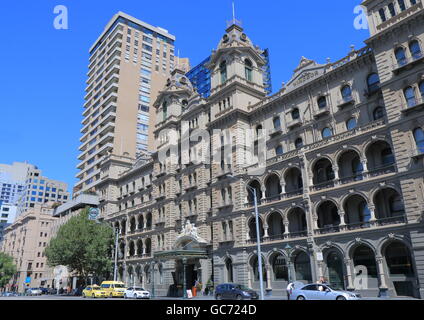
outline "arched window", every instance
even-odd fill
[[[295,148],[298,149],[302,148],[303,146],[303,142],[302,138],[297,138],[295,141]]]
[[[280,145],[276,147],[275,150],[277,156],[281,155],[285,152],[283,152],[283,147]]]
[[[331,128],[326,127],[326,128],[323,129],[321,133],[322,133],[322,138],[325,139],[331,137],[333,134],[333,132]]]
[[[384,8],[380,8],[382,9],[379,9],[379,13],[381,21],[381,22],[385,22],[387,20]]]
[[[323,97],[318,98],[318,101],[317,99],[319,109],[323,109],[327,107],[327,102],[326,97],[322,96]]]
[[[375,108],[373,112],[373,116],[374,120],[378,120],[384,118],[384,109],[382,107],[378,107],[376,108]]]
[[[163,120],[164,122],[167,118],[167,104],[165,100],[163,103]]]
[[[404,205],[402,199],[400,195],[396,193],[389,198],[389,201],[390,213],[392,217],[403,216],[404,212]]]
[[[221,84],[225,83],[227,80],[227,64],[225,60],[220,64],[220,65]]]
[[[347,130],[352,130],[356,128],[357,126],[357,122],[355,118],[351,118],[347,121],[346,122],[346,126]]]
[[[394,156],[390,147],[386,148],[381,151],[382,166],[391,165],[395,162],[395,160]]]
[[[369,93],[372,93],[377,91],[380,87],[380,81],[379,76],[375,73],[371,73],[367,78],[367,84]]]
[[[253,69],[252,62],[248,59],[246,59],[245,62],[245,77],[247,81],[252,81],[252,73]]]
[[[423,154],[424,152],[424,132],[422,128],[416,128],[414,131],[414,136],[416,143],[417,151],[420,153],[418,154]]]
[[[416,106],[417,103],[415,95],[415,91],[414,88],[410,87],[407,87],[404,91],[404,93],[407,104],[408,107],[412,107]]]
[[[295,108],[291,113],[292,119],[295,120],[300,118],[300,113],[298,108]]]
[[[345,102],[348,101],[352,100],[352,94],[351,87],[349,85],[345,85],[341,90],[342,97]]]
[[[388,6],[388,7],[391,17],[394,17],[396,15],[396,11],[395,8],[394,3],[390,3]]]
[[[398,2],[401,12],[405,11],[406,9],[405,1],[403,0],[398,0]]]
[[[279,129],[281,128],[281,124],[280,117],[275,117],[273,120],[273,124],[275,129]]]
[[[371,212],[366,202],[364,201],[362,201],[359,205],[358,211],[360,216],[361,222],[369,222],[371,219]]]
[[[422,54],[420,46],[418,41],[416,40],[414,40],[410,42],[409,47],[411,55],[413,59],[418,59],[422,57]]]
[[[227,280],[228,282],[232,282],[234,281],[233,272],[233,266],[232,261],[231,259],[227,259],[225,264],[226,268],[227,276]]]
[[[407,62],[405,53],[405,49],[401,47],[400,47],[395,50],[395,56],[399,66],[402,66],[406,64]]]
[[[262,125],[258,125],[256,128],[256,137],[259,137],[261,133],[262,128],[263,129]]]

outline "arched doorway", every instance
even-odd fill
[[[296,255],[294,259],[295,279],[298,281],[300,281],[308,283],[312,282],[312,274],[310,262],[310,258],[306,252],[301,251]]]
[[[403,243],[399,241],[394,241],[387,245],[384,251],[384,255],[388,272],[389,279],[392,282],[397,296],[405,296],[416,297],[415,278],[415,274],[411,256],[409,248]]]
[[[337,252],[331,251],[327,256],[326,260],[328,275],[328,281],[331,286],[335,289],[340,290],[345,290],[344,273],[343,260]]]
[[[273,278],[274,281],[288,281],[288,268],[287,264],[286,259],[281,253],[276,253],[270,260],[272,268]]]
[[[360,282],[363,287],[366,282],[366,286],[362,289],[374,288],[378,288],[379,283],[376,260],[374,251],[367,245],[361,244],[353,250],[352,258],[355,270],[355,278],[360,279],[364,279]]]
[[[258,258],[259,257],[255,256],[251,259],[251,265],[252,273],[253,277],[252,277],[254,282],[259,282],[259,267]],[[263,281],[266,282],[267,276],[267,274],[265,265],[265,261],[262,257],[262,267]]]

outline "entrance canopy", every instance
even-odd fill
[[[208,242],[199,236],[197,232],[197,228],[187,220],[187,221],[182,231],[177,238],[173,246],[173,249],[168,251],[154,252],[154,258],[160,260],[170,260],[193,259],[209,259],[206,248],[208,246]]]

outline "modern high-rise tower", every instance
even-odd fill
[[[110,21],[103,32],[90,49],[89,67],[81,133],[81,141],[77,176],[79,180],[74,187],[74,195],[87,191],[94,190],[100,178],[100,163],[107,154],[134,157],[138,154],[156,150],[153,136],[155,117],[155,113],[151,105],[164,85],[174,67],[174,45],[175,37],[162,28],[152,26],[119,11]]]

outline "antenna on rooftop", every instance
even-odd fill
[[[235,8],[235,3],[236,2],[232,1],[232,19],[231,21],[227,21],[227,27],[229,27],[233,25],[237,25],[241,27],[242,26],[242,22],[236,19]]]

